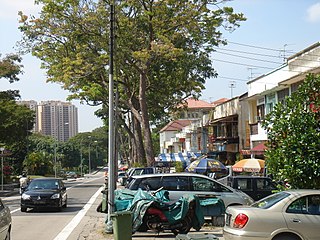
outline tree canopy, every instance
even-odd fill
[[[267,129],[269,142],[266,154],[268,169],[277,179],[288,179],[293,188],[319,188],[320,184],[320,161],[319,157],[320,153],[320,75],[309,74],[299,87],[297,91],[292,93],[283,103],[279,102],[275,107],[273,111],[266,116],[263,126]]]
[[[232,8],[218,6],[226,1],[179,1],[165,0],[161,1],[149,0],[131,0],[129,1],[116,1],[115,12],[115,37],[116,41],[115,56],[115,76],[117,89],[119,93],[119,118],[123,118],[122,124],[129,133],[136,150],[136,158],[142,161],[146,159],[149,166],[154,161],[150,123],[166,117],[168,111],[189,96],[199,97],[206,80],[217,75],[212,65],[210,54],[214,51],[214,47],[225,43],[221,29],[233,30],[246,18],[241,14],[234,13]],[[110,23],[110,1],[78,0],[37,0],[43,7],[39,17],[28,17],[20,12],[21,22],[20,29],[23,33],[23,38],[20,43],[23,49],[31,52],[42,61],[42,67],[47,70],[48,81],[61,83],[63,87],[71,92],[70,98],[78,98],[91,104],[100,104],[108,105],[108,84]],[[133,125],[124,126],[129,123]]]

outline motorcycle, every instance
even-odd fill
[[[201,209],[198,197],[192,194],[187,194],[180,198],[178,201],[171,203],[168,197],[168,191],[160,189],[154,192],[138,190],[131,194],[127,188],[125,191],[121,191],[116,194],[116,207],[117,211],[127,210],[132,212],[132,228],[133,232],[137,231],[144,232],[150,230],[158,232],[170,231],[175,235],[188,233],[192,227],[197,231],[199,231],[204,222],[204,218]]]

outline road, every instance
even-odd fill
[[[75,180],[69,180],[65,181],[68,195],[68,206],[60,212],[47,210],[37,211],[30,209],[25,213],[20,212],[20,196],[14,196],[2,198],[5,204],[9,206],[12,216],[12,240],[38,239],[49,240],[85,240],[114,239],[113,234],[105,234],[105,220],[106,214],[97,212],[96,209],[102,198],[101,192],[104,180],[103,173],[98,173],[89,177]],[[141,233],[136,232],[131,238],[144,240],[159,239],[175,240],[173,233],[162,233],[158,234],[153,232]],[[191,232],[191,234],[213,234],[220,238],[218,240],[223,240],[221,228],[207,227],[203,227],[200,232]]]
[[[3,198],[4,203],[8,205],[11,211],[12,217],[12,240],[38,239],[52,239],[56,240],[61,239],[78,239],[79,235],[81,235],[84,230],[83,228],[79,229],[80,225],[85,223],[81,223],[92,207],[91,211],[95,210],[97,203],[96,199],[101,195],[101,188],[103,185],[104,178],[102,172],[101,174],[93,175],[88,178],[73,180],[67,180],[66,184],[68,196],[68,207],[59,212],[48,210],[35,211],[30,209],[25,213],[20,212],[20,196],[14,196]]]

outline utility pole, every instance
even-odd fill
[[[114,83],[113,74],[114,68],[113,64],[114,42],[114,0],[110,3],[110,41],[109,50],[110,54],[109,67],[109,127],[108,158],[108,213],[108,222],[112,221],[111,220],[111,215],[114,211],[114,201],[115,179],[115,170],[114,147],[114,128],[113,124],[114,120]]]
[[[230,81],[229,86],[229,87],[231,90],[231,98],[233,98],[233,88],[235,88],[235,81]]]

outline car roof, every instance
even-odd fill
[[[263,179],[261,178],[266,179],[272,179],[270,177],[262,176],[251,176],[239,175],[237,176],[230,176],[233,178],[254,178]]]
[[[320,194],[320,189],[289,189],[282,192],[287,192],[293,195],[309,194]]]
[[[136,178],[144,178],[151,177],[168,176],[194,176],[206,178],[212,180],[213,180],[213,179],[207,176],[201,174],[193,173],[183,172],[179,172],[181,173],[160,173],[150,174],[136,175],[131,177]]]
[[[36,178],[32,179],[32,181],[36,181],[34,180],[38,181],[53,180],[61,180],[61,178],[48,177],[44,177],[42,178]]]

